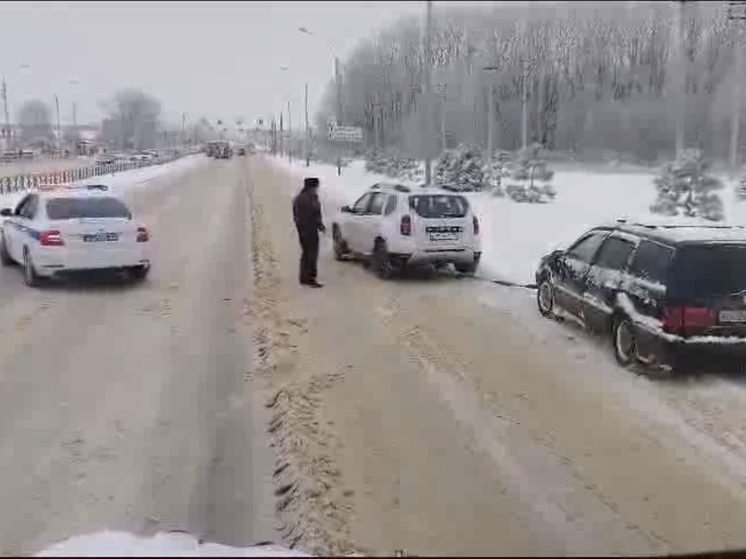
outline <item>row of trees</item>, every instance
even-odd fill
[[[102,138],[105,143],[115,149],[145,149],[157,147],[159,135],[166,131],[161,121],[162,105],[157,99],[137,89],[121,89],[100,105],[106,115],[102,123]],[[24,147],[44,148],[56,145],[51,107],[40,99],[32,99],[23,103],[18,111],[17,118],[21,142]],[[201,118],[184,130],[178,129],[171,132],[171,136],[189,140],[194,143],[202,143],[216,136],[215,129],[205,118]],[[79,133],[75,128],[67,127],[63,133],[62,142],[72,147],[79,139]]]
[[[462,143],[486,147],[488,103],[493,104],[499,149],[515,150],[521,146],[523,86],[525,78],[528,101],[528,139],[550,150],[566,152],[587,158],[607,152],[639,161],[655,162],[672,157],[675,150],[676,104],[671,101],[683,89],[686,115],[684,134],[687,147],[698,148],[705,156],[725,159],[728,155],[734,80],[742,78],[735,66],[735,48],[746,48],[740,41],[739,22],[728,21],[725,3],[687,3],[683,24],[683,46],[679,49],[676,26],[677,2],[580,3],[511,5],[477,8],[435,8],[435,29],[431,59],[425,61],[422,37],[422,17],[403,20],[358,47],[344,65],[342,93],[345,124],[363,126],[368,147],[397,146],[404,154],[419,158],[425,154],[423,127],[426,117],[437,124],[443,117],[449,147]],[[431,67],[435,89],[432,114],[426,115],[423,89],[425,66]],[[317,122],[324,123],[333,114],[335,90],[329,87]],[[487,66],[499,68],[491,73],[482,70]]]

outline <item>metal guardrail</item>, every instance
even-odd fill
[[[92,165],[64,170],[29,173],[0,177],[0,195],[9,194],[25,191],[43,184],[63,184],[124,171],[164,164],[184,156],[163,158],[153,161],[126,161],[102,165]]]

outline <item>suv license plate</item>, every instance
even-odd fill
[[[432,232],[428,235],[430,235],[430,241],[453,241],[458,240],[460,234],[452,232]]]
[[[722,323],[741,323],[746,322],[746,310],[721,310],[719,313],[719,321]]]

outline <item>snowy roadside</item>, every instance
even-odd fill
[[[142,186],[153,180],[167,175],[183,173],[206,161],[205,157],[201,154],[193,154],[167,163],[95,177],[75,183],[82,184],[99,183],[107,185],[113,193],[119,194],[125,189]],[[0,195],[0,207],[14,207],[26,193],[26,191],[16,193]]]
[[[522,284],[533,284],[535,271],[541,257],[555,249],[566,246],[589,228],[624,218],[631,222],[640,221],[660,223],[673,221],[650,213],[648,208],[655,199],[654,172],[614,172],[567,170],[557,170],[553,183],[558,193],[554,202],[547,204],[521,204],[486,193],[466,193],[481,224],[483,257],[478,276],[487,279]],[[279,158],[269,158],[272,163],[286,169],[298,177],[298,188],[303,176],[312,175],[321,178],[321,196],[339,206],[351,203],[372,184],[382,181],[395,181],[387,176],[366,172],[364,160],[354,160],[337,176],[336,166],[314,163],[308,167],[301,161],[291,163]],[[727,223],[746,224],[746,205],[737,203],[733,191],[733,182],[722,177],[725,185],[721,195],[725,208]],[[693,219],[676,218],[676,222],[697,222]]]

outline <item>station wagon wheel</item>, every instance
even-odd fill
[[[626,367],[636,361],[636,341],[632,325],[630,321],[627,317],[619,317],[614,321],[614,325],[612,333],[612,340],[615,357],[619,364]]]
[[[542,316],[549,317],[553,313],[554,307],[554,289],[549,279],[545,278],[540,283],[537,290],[537,304],[539,311]]]

